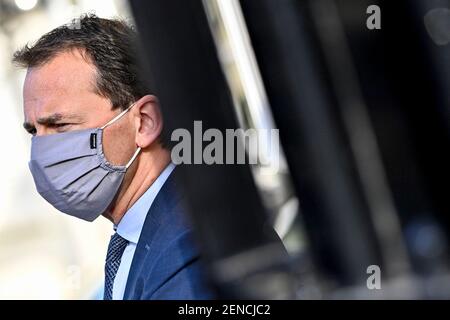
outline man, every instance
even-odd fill
[[[157,98],[149,94],[137,74],[135,31],[122,21],[102,19],[88,14],[72,25],[61,26],[43,36],[32,46],[26,46],[14,54],[14,62],[28,69],[24,86],[24,128],[32,135],[31,159],[29,164],[38,192],[60,211],[91,222],[101,214],[113,222],[115,231],[109,244],[105,267],[104,299],[206,299],[214,297],[206,285],[198,252],[193,244],[191,228],[186,220],[182,204],[183,196],[176,184],[176,171],[170,159],[170,152],[164,147],[161,137],[163,120]]]

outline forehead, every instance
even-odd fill
[[[61,112],[68,108],[74,108],[78,105],[86,104],[89,100],[93,99],[100,98],[95,92],[95,83],[96,71],[95,67],[84,58],[79,51],[67,51],[59,54],[45,64],[39,67],[29,68],[25,81],[24,88],[24,111],[26,115],[30,112],[39,113]]]

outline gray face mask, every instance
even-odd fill
[[[137,149],[130,161],[125,166],[116,166],[109,163],[105,157],[102,146],[102,140],[103,130],[118,120],[129,111],[133,104],[101,128],[80,130],[42,136],[32,137],[31,158],[29,165],[37,190],[43,198],[60,211],[87,221],[93,221],[107,209],[114,199],[120,187],[127,169],[137,157],[141,149]]]

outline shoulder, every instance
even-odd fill
[[[152,266],[151,272],[147,273],[143,293],[144,299],[207,299],[211,298],[206,282],[205,271],[199,254],[194,245],[193,238],[191,230],[186,230],[175,237],[160,250],[153,261],[147,261],[148,264]]]
[[[202,260],[193,235],[192,229],[185,225],[177,222],[173,223],[168,222],[159,226],[158,230],[154,236],[152,242],[147,248],[148,252],[143,263],[141,278],[143,283],[140,299],[209,299],[213,298],[207,283],[206,273],[203,266]],[[170,213],[170,216],[177,217],[177,214]]]
[[[141,265],[138,278],[141,284],[139,298],[144,299],[208,299],[212,297],[206,285],[206,278],[198,248],[184,204],[182,190],[177,186],[174,174],[178,171],[176,169],[163,186],[149,211],[139,242],[135,258],[141,261],[132,262]]]

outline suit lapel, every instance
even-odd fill
[[[163,219],[164,214],[170,210],[179,200],[180,195],[178,194],[176,186],[177,174],[180,170],[176,167],[164,184],[154,200],[147,214],[143,227],[133,258],[128,277],[123,299],[126,300],[140,298],[135,295],[142,291],[144,283],[142,278],[138,278],[142,273],[145,261],[153,261],[152,257],[147,255],[153,255],[153,250],[151,250],[153,244],[153,240]]]

